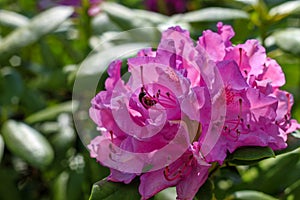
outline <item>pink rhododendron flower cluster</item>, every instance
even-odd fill
[[[106,90],[99,93],[93,98],[90,110],[90,116],[97,125],[101,134],[92,140],[88,147],[92,156],[103,165],[111,168],[111,173],[108,179],[112,181],[130,183],[135,177],[140,176],[139,191],[143,199],[148,199],[160,191],[168,187],[176,186],[178,199],[192,199],[209,175],[209,170],[213,162],[223,163],[228,152],[232,152],[240,147],[249,146],[267,146],[275,150],[286,148],[287,134],[299,129],[300,125],[291,116],[291,108],[293,104],[293,98],[291,94],[279,88],[285,84],[285,78],[281,68],[276,61],[266,56],[265,50],[257,40],[248,40],[244,44],[232,45],[230,40],[234,35],[233,27],[217,23],[217,33],[206,29],[195,45],[189,35],[189,32],[178,27],[171,27],[163,33],[162,38],[156,51],[149,49],[141,50],[136,57],[127,60],[129,79],[125,82],[121,76],[122,61],[118,60],[111,63],[108,69],[109,78],[105,82]]]

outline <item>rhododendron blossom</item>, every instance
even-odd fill
[[[279,90],[285,83],[285,78],[281,68],[275,60],[267,58],[265,50],[257,40],[247,40],[244,44],[232,45],[230,39],[235,35],[232,27],[218,22],[218,32],[204,31],[203,35],[199,39],[198,45],[202,47],[208,52],[215,52],[210,54],[210,58],[216,63],[224,82],[224,86],[223,90],[226,96],[227,112],[222,134],[214,148],[205,158],[210,162],[217,161],[222,163],[226,157],[227,150],[232,152],[239,147],[246,146],[268,146],[275,150],[282,149],[286,147],[287,134],[299,129],[300,125],[295,120],[291,119],[291,107],[293,103],[293,98],[291,94],[285,91]],[[211,45],[212,43],[217,45]]]
[[[244,146],[267,146],[275,150],[281,149],[286,147],[287,134],[294,131],[300,127],[296,120],[291,119],[292,95],[279,89],[286,82],[280,66],[273,60],[267,57],[264,48],[255,40],[249,40],[244,43],[233,46],[230,40],[234,35],[234,30],[230,26],[217,23],[218,32],[214,32],[209,30],[205,31],[196,44],[191,39],[188,32],[177,26],[169,29],[162,33],[162,38],[156,51],[149,49],[140,50],[136,57],[127,59],[128,70],[126,82],[121,76],[122,60],[112,61],[108,68],[108,78],[105,83],[105,91],[101,91],[93,98],[90,110],[90,116],[97,125],[100,132],[99,136],[93,139],[88,146],[92,157],[96,158],[101,164],[110,168],[111,173],[107,180],[119,182],[130,183],[135,177],[140,176],[139,191],[143,199],[148,199],[160,191],[168,187],[176,186],[178,199],[192,199],[209,175],[209,170],[213,162],[223,163],[228,153]]]

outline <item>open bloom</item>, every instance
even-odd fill
[[[106,90],[99,93],[92,99],[92,106],[90,110],[90,116],[97,125],[101,134],[92,140],[88,147],[92,156],[103,165],[111,168],[111,173],[108,179],[112,181],[130,183],[136,176],[140,176],[140,184],[139,191],[143,199],[148,199],[160,191],[168,187],[176,186],[177,192],[177,199],[192,199],[208,176],[212,161],[222,164],[228,152],[232,152],[242,146],[268,146],[275,150],[286,147],[287,134],[300,127],[296,120],[291,119],[292,95],[279,89],[285,82],[283,73],[280,66],[274,60],[267,58],[264,48],[255,40],[249,40],[244,44],[233,46],[230,40],[235,34],[231,27],[218,22],[218,32],[205,31],[195,46],[187,31],[183,30],[179,27],[173,27],[163,32],[162,38],[156,51],[149,49],[140,50],[136,57],[127,60],[128,71],[125,75],[127,81],[123,80],[121,76],[122,61],[116,60],[109,65],[108,72],[109,77],[105,83]]]
[[[224,82],[224,86],[221,90],[225,97],[226,103],[226,116],[223,127],[222,134],[217,143],[212,150],[206,157],[209,162],[217,161],[221,163],[224,161],[227,151],[232,152],[236,149],[243,146],[268,146],[275,150],[282,149],[286,147],[287,134],[299,129],[300,125],[293,119],[291,119],[291,108],[293,104],[293,98],[291,94],[285,91],[279,90],[285,83],[285,78],[281,68],[275,60],[267,57],[264,47],[261,46],[257,40],[247,40],[244,44],[232,45],[230,39],[234,36],[234,32],[231,26],[225,25],[218,23],[217,27],[219,31],[215,32],[208,30],[203,32],[203,35],[199,38],[198,45],[205,49],[216,64]]]
[[[164,188],[177,185],[178,199],[192,199],[200,187],[205,181],[208,175],[209,164],[204,160],[199,151],[198,138],[201,133],[200,116],[199,111],[205,102],[204,88],[199,83],[200,77],[199,70],[188,59],[194,56],[196,52],[188,32],[174,26],[163,33],[163,37],[157,51],[146,49],[139,52],[137,57],[128,59],[128,70],[130,77],[127,82],[121,79],[120,73],[122,62],[118,60],[111,63],[108,69],[109,78],[105,82],[106,91],[101,91],[92,101],[92,106],[90,110],[90,116],[98,126],[102,134],[91,141],[89,148],[91,152],[91,156],[96,158],[103,165],[111,168],[111,174],[109,180],[128,183],[139,174],[141,182],[139,191],[144,199],[149,198]]]

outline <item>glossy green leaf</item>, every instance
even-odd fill
[[[30,164],[38,168],[43,168],[50,164],[54,158],[54,154],[52,148],[46,139],[38,132],[34,129],[23,123],[10,120],[3,123],[2,130],[3,138],[7,147],[12,153],[28,162]]]
[[[27,25],[29,23],[29,19],[26,17],[22,15],[15,12],[10,11],[6,10],[0,10],[0,26],[6,26],[15,28],[17,27],[21,27]]]
[[[71,119],[70,119],[69,115],[64,113],[65,114],[60,114],[58,118],[59,126],[59,131],[51,137],[50,142],[51,140],[52,145],[59,154],[62,154],[68,150],[73,144],[75,142],[76,136],[75,132],[73,128],[70,123]]]
[[[254,161],[258,161],[262,159],[271,157],[275,157],[275,155],[272,149],[268,147],[243,147],[236,150],[231,154],[228,156],[228,160],[231,162],[238,164],[251,164],[253,160]]]
[[[160,192],[159,193],[155,195],[154,200],[172,200],[176,199],[177,196],[176,189],[175,187],[171,187],[166,189],[165,189]]]
[[[0,134],[0,164],[3,156],[4,150],[4,142],[2,137]]]
[[[183,14],[175,15],[172,17],[177,18],[178,23],[179,22],[212,22],[228,20],[241,19],[247,19],[249,18],[248,14],[244,11],[235,9],[227,8],[213,7],[209,7],[211,8],[206,8],[199,10],[190,12]]]
[[[110,63],[111,62],[116,59],[121,59],[125,57],[131,56],[136,54],[137,51],[143,48],[149,47],[151,45],[148,43],[126,43],[128,44],[123,44],[111,47],[102,51],[93,54],[87,58],[85,60],[81,65],[81,67],[78,73],[78,76],[92,76],[96,75],[97,81],[97,83],[99,79],[99,75],[100,75],[105,72],[105,71]],[[122,37],[123,34],[119,36]],[[80,87],[79,84],[78,87]]]
[[[156,25],[158,25],[168,20],[168,17],[159,13],[155,12],[148,11],[146,10],[142,10],[134,9],[135,15],[136,17],[146,21],[148,21]],[[149,17],[150,16],[152,17]]]
[[[120,28],[111,21],[106,13],[100,13],[92,19],[92,25],[91,23],[94,33],[99,34],[101,34],[108,31],[120,31]]]
[[[238,191],[234,193],[229,197],[226,198],[226,200],[279,200],[269,195],[265,194],[261,192],[248,190],[243,190],[245,191]]]
[[[138,188],[137,183],[132,183],[127,185],[125,184],[120,183],[110,182],[106,180],[101,180],[93,185],[92,191],[89,200],[114,200],[118,199],[127,200],[140,200],[140,196],[138,192]]]
[[[269,12],[269,15],[273,17],[278,17],[276,18],[281,19],[289,15],[298,13],[299,15],[300,11],[300,1],[287,1],[289,2],[285,2],[277,6],[272,8]]]
[[[300,139],[300,131],[298,130],[297,130],[294,132],[290,134],[296,138]]]
[[[300,32],[300,28],[288,28],[286,29],[277,31],[273,34],[275,41],[276,45],[277,45],[282,49],[288,52],[292,53],[296,55],[300,55],[300,36],[299,38]]]
[[[39,111],[29,116],[25,119],[25,122],[30,123],[30,124],[48,120],[52,120],[56,118],[59,114],[64,113],[71,113],[72,111],[77,109],[78,105],[79,104],[75,101],[68,101],[70,102],[65,102],[51,107],[47,107],[46,109]]]
[[[106,13],[108,15],[112,22],[113,22],[121,28],[121,29],[126,30],[137,28],[146,27],[153,25],[150,21],[151,20],[145,20],[146,18],[143,19],[138,16],[139,13],[137,13],[133,10],[119,4],[115,3],[102,2],[101,7],[102,11]]]
[[[0,58],[6,58],[13,53],[26,46],[35,42],[43,36],[54,31],[73,13],[73,9],[70,7],[59,6],[61,7],[55,7],[43,12],[35,17],[30,21],[28,25],[19,28],[14,31],[2,40],[1,39],[0,52]]]

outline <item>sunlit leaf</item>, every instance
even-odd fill
[[[0,58],[5,58],[22,48],[26,46],[35,42],[43,36],[55,30],[61,24],[73,13],[73,9],[70,7],[65,7],[61,6],[59,7],[55,7],[43,12],[35,17],[30,21],[28,25],[19,28],[14,31],[2,40],[1,39],[0,52]]]
[[[247,19],[249,18],[248,14],[244,11],[235,9],[227,8],[213,7],[209,7],[211,8],[205,8],[200,10],[188,12],[188,13],[176,15],[172,16],[178,18],[177,21],[182,22],[212,22],[237,19]]]
[[[104,2],[101,5],[101,10],[107,14],[111,20],[113,22],[121,28],[121,29],[126,30],[137,28],[147,27],[156,25],[165,21],[167,18],[162,15],[156,13],[148,12],[150,11],[137,10],[131,9],[116,3],[112,3]]]
[[[4,150],[4,142],[2,137],[0,134],[0,164],[3,156]]]
[[[137,185],[132,183],[127,185],[120,183],[110,182],[106,180],[101,180],[93,185],[92,191],[89,200],[113,200],[117,199],[128,200],[140,200],[140,196],[138,192]]]
[[[106,13],[100,13],[92,19],[92,26],[94,33],[99,34],[101,34],[108,31],[120,31],[120,27],[119,29],[118,26],[117,26],[111,21]]]
[[[277,199],[271,196],[258,191],[245,190],[243,191],[238,191],[233,194],[229,197],[226,198],[226,200],[252,200],[256,199],[263,200],[277,200]]]
[[[269,15],[272,17],[276,17],[278,21],[285,17],[292,14],[300,13],[300,1],[287,1],[289,2],[285,2],[277,6],[272,8],[269,12]]]
[[[38,132],[34,129],[23,123],[10,120],[4,123],[2,127],[2,132],[5,143],[8,148],[12,153],[28,162],[30,164],[38,168],[43,168],[50,164],[54,158],[54,154],[52,148],[46,139]]]
[[[29,19],[26,17],[22,15],[15,12],[10,11],[6,10],[0,10],[0,26],[6,26],[15,28],[17,27],[21,27],[27,25],[29,23]]]
[[[70,113],[74,110],[72,109],[76,110],[78,106],[78,103],[74,101],[68,101],[70,102],[66,102],[58,104],[54,106],[48,107],[45,109],[37,112],[29,116],[25,119],[25,122],[30,123],[35,123],[48,120],[52,120],[56,118],[60,113]]]
[[[300,55],[300,36],[299,38],[300,33],[300,29],[298,28],[288,28],[286,29],[277,31],[273,34],[274,36],[276,45],[277,45],[282,49],[288,52],[292,53],[296,55]]]
[[[176,189],[175,187],[171,187],[166,189],[165,189],[160,192],[159,193],[155,195],[154,200],[172,200],[176,199],[177,196]]]
[[[300,139],[300,131],[298,130],[296,130],[296,131],[292,133],[292,137],[293,136],[297,138]]]
[[[76,136],[75,132],[72,126],[69,124],[71,119],[70,119],[69,115],[64,113],[65,114],[60,114],[58,118],[59,126],[59,131],[53,135],[52,136],[50,140],[56,152],[61,153],[63,153],[69,149],[73,144],[75,142]]]
[[[148,47],[151,45],[148,43],[128,43],[126,44],[119,45],[117,46],[113,46],[100,52],[94,54],[88,57],[82,64],[78,75],[80,76],[101,74],[106,70],[109,64],[109,63],[118,58],[119,59],[136,54],[138,50]]]
[[[144,20],[149,21],[154,24],[156,24],[154,25],[160,24],[168,20],[168,17],[159,13],[149,11],[145,10],[141,10],[135,9],[133,10],[135,13],[136,17]],[[150,16],[152,17],[149,17]]]

